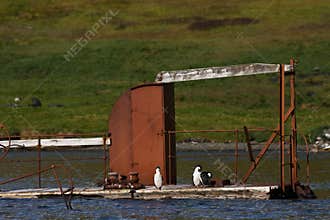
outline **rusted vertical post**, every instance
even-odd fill
[[[41,140],[39,136],[38,139],[38,147],[37,145],[38,151],[38,160],[37,158],[38,164],[38,187],[41,188]]]
[[[169,156],[168,161],[168,168],[169,172],[166,173],[170,174],[168,176],[168,181],[169,179],[168,183],[171,184],[172,182],[172,157],[171,142],[171,133],[169,132],[167,132],[168,138],[168,158]]]
[[[297,140],[296,119],[295,108],[296,110],[295,87],[295,77],[294,60],[290,59],[291,70],[290,81],[290,105],[293,110],[291,116],[291,122],[292,138],[292,142],[290,150],[291,170],[290,174],[291,178],[291,186],[294,192],[295,192],[295,185],[297,181],[297,160],[296,156]]]
[[[103,181],[105,186],[106,185],[107,171],[107,151],[106,147],[107,149],[106,144],[106,136],[103,136],[103,143],[104,159],[104,176]]]
[[[65,195],[64,194],[61,182],[60,181],[55,169],[57,167],[54,165],[52,165],[51,168],[53,172],[53,174],[55,178],[56,181],[61,193],[61,195]]]
[[[306,173],[307,185],[310,185],[310,169],[309,154],[309,147],[308,142],[306,136],[303,136],[306,146]]]
[[[292,173],[293,165],[294,162],[293,161],[294,158],[292,157],[293,147],[293,134],[294,133],[290,134],[289,139],[289,151],[290,159],[289,157],[290,163],[290,183],[291,187],[293,190],[294,192],[295,190],[293,176],[293,171]]]
[[[238,137],[238,129],[235,129],[235,181],[237,185],[238,181],[238,140],[239,142]]]
[[[285,68],[284,64],[281,64],[280,69],[280,180],[281,188],[284,193],[285,190],[285,154],[284,150],[285,144]]]
[[[248,130],[249,129],[245,126],[244,125],[244,130],[246,138],[247,145],[249,154],[250,160],[251,163],[255,163],[254,157],[253,156],[252,147],[250,142],[250,138]]]

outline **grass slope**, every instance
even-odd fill
[[[291,56],[299,60],[297,78],[298,125],[301,133],[310,134],[329,124],[330,86],[328,78],[330,71],[329,55],[330,47],[330,6],[326,0],[274,1],[251,0],[219,1],[212,0],[174,1],[123,1],[85,0],[61,1],[57,0],[13,1],[5,0],[0,2],[0,110],[0,122],[9,127],[11,132],[23,134],[39,133],[104,132],[107,128],[107,122],[112,106],[121,93],[131,87],[144,82],[153,80],[158,71],[167,70],[257,62],[276,63],[288,63]],[[278,99],[277,77],[276,75],[191,82],[176,84],[176,107],[177,129],[240,128],[244,125],[251,127],[275,127],[278,119],[277,103]],[[119,12],[108,24],[104,25],[75,58],[67,63],[62,56],[110,10]],[[27,107],[33,96],[37,97],[44,103],[41,108]],[[17,108],[8,107],[16,96],[23,97],[22,107]],[[219,140],[223,138],[215,135],[210,138]],[[49,107],[60,103],[63,107]]]

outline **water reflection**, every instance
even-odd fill
[[[98,198],[75,198],[72,203],[74,211],[67,211],[62,198],[36,200],[30,199],[17,200],[13,199],[0,199],[0,214],[1,218],[42,219],[71,219],[82,218],[105,219],[201,219],[209,218],[214,219],[273,219],[293,219],[297,218],[308,219],[329,219],[330,197],[330,178],[327,170],[330,157],[330,153],[316,153],[311,155],[311,174],[312,187],[320,199],[314,200],[274,200],[270,201],[256,200],[194,200],[190,199],[178,200],[157,200],[149,201],[127,200],[113,200]],[[42,168],[54,163],[66,165],[72,172],[74,178],[75,186],[93,186],[103,178],[103,150],[90,150],[88,151],[50,151],[42,152],[42,158],[46,160],[42,162]],[[191,175],[193,167],[198,164],[211,171],[219,178],[223,178],[222,173],[217,170],[214,161],[219,158],[234,170],[234,151],[186,151],[177,153],[177,170],[179,183],[191,183]],[[2,180],[21,175],[37,169],[36,163],[25,163],[8,162],[12,160],[27,160],[36,159],[36,152],[10,152],[6,160],[0,162],[0,179]],[[256,183],[263,183],[278,182],[278,156],[275,150],[267,154],[260,164],[260,168],[253,175],[249,181]],[[37,176],[10,184],[1,186],[1,190],[7,189],[37,187]],[[249,165],[247,152],[241,150],[239,155],[238,172],[240,178],[245,172]],[[300,179],[305,181],[305,163],[303,162],[304,154],[299,151],[299,171]],[[42,185],[56,187],[52,175],[46,174],[42,176]],[[100,158],[87,161],[83,158]],[[60,176],[64,177],[64,173],[59,172]],[[75,157],[79,160],[70,160]]]

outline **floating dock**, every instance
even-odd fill
[[[162,190],[159,190],[152,186],[147,187],[144,189],[135,190],[134,193],[129,189],[104,190],[103,187],[89,188],[74,188],[72,196],[87,197],[101,197],[111,199],[140,199],[144,200],[161,199],[238,199],[269,199],[269,194],[270,190],[279,187],[277,186],[236,186],[214,187],[197,188],[190,185],[167,185],[162,188]],[[17,199],[30,198],[57,197],[57,196],[63,196],[58,188],[40,188],[38,189],[26,189],[7,191],[0,191],[0,198],[13,198]],[[65,188],[63,188],[64,192]]]

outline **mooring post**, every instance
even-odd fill
[[[284,150],[285,146],[285,65],[281,63],[280,68],[280,181],[282,192],[285,192],[285,154]]]
[[[41,188],[41,140],[39,136],[38,139],[38,147],[37,145],[38,151],[38,160],[37,158],[38,164],[38,187]]]

